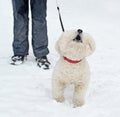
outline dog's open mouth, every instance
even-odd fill
[[[76,38],[73,39],[74,42],[81,42],[82,44],[82,40],[80,35],[77,35]]]

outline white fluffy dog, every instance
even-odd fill
[[[85,101],[85,97],[86,91],[88,87],[90,74],[89,66],[85,58],[90,55],[92,54],[95,49],[95,44],[91,36],[88,34],[79,29],[76,32],[75,30],[67,31],[63,32],[63,33],[60,38],[57,42],[56,45],[56,49],[59,54],[60,54],[60,58],[56,65],[54,70],[53,73],[52,84],[52,88],[53,98],[59,102],[63,102],[64,100],[64,90],[66,86],[66,84],[71,83],[69,84],[74,84],[75,88],[74,89],[73,101],[74,107],[81,106],[83,105]]]

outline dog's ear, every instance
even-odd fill
[[[60,46],[61,40],[62,40],[64,36],[64,32],[63,32],[56,43],[55,46],[56,51],[60,54],[61,50],[60,51]],[[62,45],[61,44],[61,46],[62,46]]]
[[[86,56],[88,56],[92,54],[94,52],[95,48],[95,43],[93,39],[90,35],[87,34],[85,37],[86,41]]]
[[[55,48],[58,53],[60,53],[59,41],[60,40],[58,40],[55,45]]]

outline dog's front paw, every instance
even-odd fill
[[[54,99],[58,102],[64,102],[65,98],[64,100],[64,97],[58,97],[60,98],[56,98]]]
[[[73,100],[74,108],[83,106],[85,102],[84,100]]]

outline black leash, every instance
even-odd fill
[[[56,0],[57,8],[59,16],[59,18],[61,26],[63,33],[65,31],[64,28],[61,16],[60,9],[58,3],[58,1]]]

